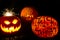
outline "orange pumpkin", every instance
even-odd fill
[[[2,31],[8,33],[10,33],[18,31],[21,27],[21,22],[19,18],[15,16],[2,16],[0,19],[1,19],[0,22]]]
[[[37,18],[33,20],[32,25],[32,29],[33,33],[37,35],[38,37],[45,38],[50,38],[56,36],[58,33],[58,21],[57,23],[56,19],[53,18],[48,16],[41,16],[37,17]]]
[[[30,21],[32,21],[36,16],[37,18],[37,14],[38,15],[36,10],[34,8],[30,7],[24,7],[21,12],[20,16],[21,16],[23,20]]]

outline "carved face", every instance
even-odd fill
[[[33,20],[36,16],[37,18],[37,14],[38,15],[36,10],[34,8],[30,7],[24,7],[21,12],[21,15],[19,15],[23,18],[22,19],[29,21]]]
[[[37,18],[33,20],[32,25],[32,30],[34,33],[35,34],[39,37],[47,38],[54,37],[56,34],[57,36],[58,30],[58,23],[54,18],[47,16],[39,16],[41,17],[37,17]]]
[[[19,18],[15,16],[11,16],[7,17],[3,16],[2,18],[1,16],[1,27],[2,31],[10,33],[13,32],[18,31],[21,27],[21,22]]]

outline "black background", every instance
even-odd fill
[[[12,9],[10,8],[14,8],[14,12],[17,14],[20,14],[21,10],[26,6],[34,7],[35,8],[39,15],[40,16],[44,16],[42,15],[49,16],[50,16],[54,18],[58,21],[58,24],[60,24],[60,19],[59,10],[59,6],[55,4],[51,4],[50,6],[50,4],[47,0],[43,1],[43,0],[42,1],[38,0],[34,1],[36,0],[0,0],[0,18],[2,15],[3,11],[7,8]],[[7,34],[3,33],[0,29],[0,39],[3,40],[9,40],[7,39],[11,40],[15,39],[13,40],[24,40],[22,39],[26,40],[24,39],[29,40],[59,40],[60,35],[60,29],[58,34],[56,34],[58,35],[52,38],[47,38],[47,39],[36,37],[38,36],[34,35],[31,29],[31,23],[27,22],[23,22],[23,20],[21,20],[22,26],[22,27],[19,32],[11,34]],[[20,18],[21,18],[20,15],[15,15],[18,16]],[[59,28],[60,28],[60,27],[59,26]],[[18,38],[15,38],[16,37]]]

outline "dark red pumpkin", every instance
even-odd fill
[[[21,22],[19,18],[15,16],[2,16],[0,19],[1,19],[0,22],[2,31],[5,32],[10,33],[18,31],[21,27]]]

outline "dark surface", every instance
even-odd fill
[[[8,8],[11,9],[11,8],[14,8],[14,12],[16,12],[17,14],[20,14],[20,13],[23,7],[25,7],[25,6],[31,6],[31,7],[34,7],[37,11],[40,17],[42,15],[50,16],[56,19],[58,22],[60,24],[60,15],[59,15],[59,10],[58,9],[59,9],[59,6],[58,5],[49,5],[49,2],[46,0],[45,1],[37,1],[37,0],[36,1],[29,0],[27,1],[27,0],[23,1],[23,0],[0,0],[0,18],[2,16],[2,11],[4,11],[4,9]],[[13,33],[13,34],[5,34],[5,33],[3,33],[0,28],[0,38],[1,40],[13,40],[14,39],[14,40],[23,40],[24,39],[25,40],[26,39],[26,40],[59,40],[60,39],[59,37],[60,37],[60,29],[58,35],[53,38],[47,38],[48,39],[40,38],[33,34],[32,30],[31,30],[31,23],[28,22],[25,23],[25,22],[23,22],[23,20],[21,21],[22,22],[22,28],[20,29],[20,31],[18,31],[17,33]],[[17,15],[20,18],[20,16],[19,15]],[[60,25],[59,25],[60,26]],[[60,27],[59,28],[60,28]]]

